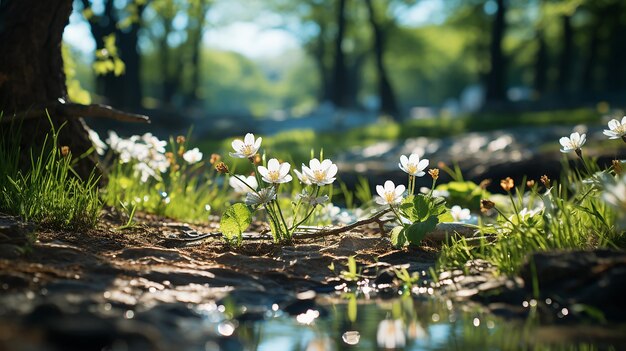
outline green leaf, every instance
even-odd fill
[[[390,236],[392,243],[394,247],[399,248],[403,247],[406,243],[405,227],[403,226],[395,226],[391,231]]]
[[[437,216],[438,220],[438,222],[442,223],[445,222],[454,222],[454,219],[450,212],[446,210],[445,212]]]
[[[226,241],[240,244],[242,239],[242,234],[247,227],[252,223],[252,213],[246,205],[240,203],[236,203],[225,211],[220,221],[220,229]]]
[[[414,211],[416,218],[413,222],[422,221],[429,217],[430,214],[431,204],[428,198],[424,194],[420,194],[414,197],[413,203],[414,207]]]
[[[438,221],[437,216],[429,216],[425,221],[419,222],[414,223],[407,228],[405,232],[407,240],[411,244],[417,245],[425,238],[426,234],[434,230]]]

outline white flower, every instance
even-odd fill
[[[253,133],[247,133],[243,141],[239,139],[234,140],[231,145],[235,151],[234,153],[229,153],[232,157],[245,158],[250,158],[256,155],[260,147],[262,140],[261,136],[255,140]]]
[[[267,168],[263,166],[259,166],[258,169],[259,174],[262,176],[263,181],[275,184],[288,182],[292,180],[292,176],[290,174],[289,176],[290,164],[286,162],[281,164],[277,159],[273,158],[268,161]]]
[[[250,191],[250,188],[243,183],[242,180],[246,183],[252,188],[256,190],[258,187],[258,183],[255,176],[248,176],[248,177],[241,175],[237,175],[238,179],[232,175],[229,179],[229,185],[233,188],[235,192],[240,194],[244,194]]]
[[[276,192],[274,187],[268,187],[262,189],[257,192],[259,193],[251,192],[247,193],[244,201],[246,205],[253,206],[257,206],[264,205],[276,199]]]
[[[402,320],[398,319],[394,320],[386,319],[380,322],[378,326],[377,333],[377,342],[379,347],[383,349],[395,349],[404,347],[406,344],[406,337],[404,331],[404,326]]]
[[[418,154],[411,154],[408,158],[404,155],[401,155],[399,164],[400,169],[412,176],[420,177],[425,175],[424,170],[428,167],[429,161],[428,159],[424,159],[420,160]]]
[[[573,132],[569,137],[562,137],[559,141],[562,146],[560,151],[564,153],[569,153],[567,152],[579,150],[585,144],[586,140],[586,134],[582,134],[582,135],[577,132]]]
[[[470,210],[466,208],[461,208],[460,206],[456,205],[450,209],[450,213],[453,218],[455,222],[458,222],[470,219],[471,217]]]
[[[620,210],[622,214],[626,213],[626,175],[625,175],[615,182],[607,182],[604,193],[602,195],[603,200],[607,203],[616,208]]]
[[[88,132],[89,138],[93,144],[96,152],[100,155],[104,155],[106,148],[107,150],[107,145],[100,139],[99,134],[95,131],[91,129],[88,129]]]
[[[161,179],[158,173],[151,167],[147,164],[143,162],[139,162],[133,166],[134,171],[136,176],[139,175],[140,177],[141,182],[143,183],[147,182],[150,177],[155,178],[153,179],[159,180]]]
[[[621,121],[617,120],[618,119],[613,119],[610,121],[608,123],[609,130],[604,130],[603,133],[611,139],[615,139],[622,138],[626,135],[626,116],[624,116]]]
[[[182,157],[187,163],[192,164],[196,163],[202,160],[203,155],[202,152],[200,152],[198,148],[194,148],[185,152]]]
[[[398,185],[397,188],[391,180],[387,180],[384,185],[376,185],[376,191],[380,197],[376,199],[376,203],[383,205],[390,205],[398,203],[402,201],[402,195],[406,189],[404,185]]]
[[[294,171],[297,177],[301,183],[307,185],[311,185],[312,183],[310,179],[308,178],[306,174],[302,173],[295,169],[294,170]]]
[[[145,133],[141,138],[142,141],[150,148],[160,153],[165,153],[165,147],[167,143],[168,142],[159,140],[158,138],[152,135],[152,133]]]
[[[309,163],[309,167],[302,165],[302,172],[311,183],[320,186],[332,184],[336,180],[335,176],[337,173],[337,166],[330,161],[332,160],[326,159],[321,162],[316,158],[313,158]]]

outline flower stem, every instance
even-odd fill
[[[298,228],[301,225],[308,220],[315,210],[316,206],[316,205],[311,208],[309,212],[310,203],[305,211],[306,215],[303,219],[296,224],[292,226],[289,230],[294,230]],[[316,185],[316,189],[314,197],[317,198],[318,194],[319,196],[320,187]],[[295,219],[294,217],[294,221],[295,223]]]

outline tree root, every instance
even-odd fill
[[[115,109],[108,105],[96,104],[85,105],[81,104],[65,102],[62,98],[59,101],[49,105],[38,107],[34,107],[25,111],[19,112],[12,116],[8,116],[0,119],[0,123],[9,123],[21,120],[27,120],[31,119],[44,118],[51,114],[57,114],[72,118],[106,118],[125,122],[146,123],[150,123],[149,117],[144,115],[131,113]]]

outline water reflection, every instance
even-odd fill
[[[275,310],[271,317],[259,321],[236,321],[224,319],[217,323],[217,332],[223,337],[236,340],[231,349],[228,343],[221,343],[215,350],[305,351],[394,350],[416,351],[421,350],[518,350],[522,349],[545,350],[586,350],[623,349],[626,332],[623,326],[613,330],[613,339],[603,339],[590,332],[592,326],[569,326],[565,329],[552,326],[541,326],[536,319],[521,321],[500,319],[467,305],[459,306],[450,301],[430,297],[417,300],[408,296],[390,300],[372,300],[356,299],[354,295],[346,295],[342,299],[318,298],[318,309],[309,309],[305,312],[290,316]]]

